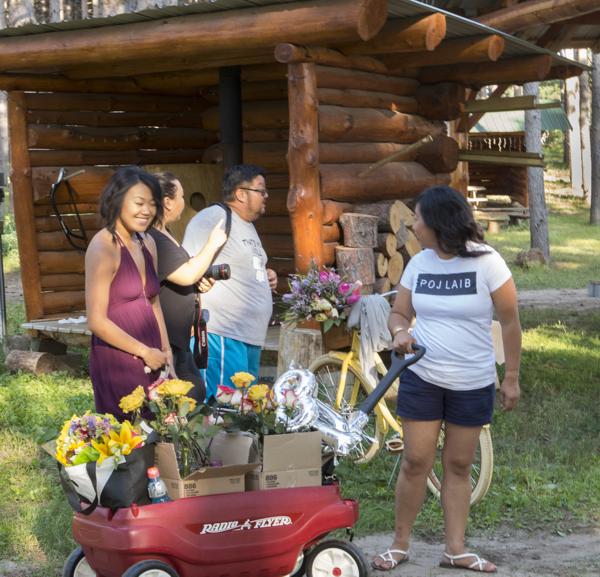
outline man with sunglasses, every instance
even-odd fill
[[[231,274],[229,279],[216,282],[211,290],[202,295],[202,308],[209,311],[208,332],[208,366],[204,374],[208,399],[215,394],[218,384],[231,385],[230,377],[240,370],[258,377],[259,373],[261,348],[264,344],[273,306],[272,291],[277,287],[277,274],[272,270],[266,268],[267,257],[253,223],[264,214],[268,196],[263,168],[252,165],[238,165],[227,169],[224,175],[222,189],[222,199],[225,206],[217,204],[210,206],[195,215],[187,225],[183,242],[183,246],[189,254],[196,254],[204,246],[213,227],[227,216],[227,207],[231,210],[231,225],[227,240],[214,260],[215,264],[230,264]]]

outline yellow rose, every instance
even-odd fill
[[[166,380],[158,386],[157,391],[160,396],[172,396],[177,397],[186,395],[193,387],[193,384],[190,382],[177,379],[169,379],[171,380]]]
[[[120,409],[125,413],[130,413],[135,411],[141,408],[145,399],[145,392],[142,386],[138,386],[133,392],[126,396],[121,398],[119,405]]]
[[[179,411],[181,411],[183,407],[183,406],[187,401],[188,405],[188,412],[192,412],[196,407],[197,404],[195,399],[191,398],[192,397],[183,396],[178,399],[178,407]]]
[[[268,385],[264,384],[256,384],[258,385],[251,386],[248,391],[248,398],[254,402],[260,401],[266,397],[270,389]]]
[[[246,388],[257,378],[252,375],[246,372],[236,372],[231,378],[232,383],[233,383],[237,389]]]

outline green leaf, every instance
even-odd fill
[[[331,329],[331,328],[335,323],[333,319],[328,319],[323,322],[323,331],[326,332]]]

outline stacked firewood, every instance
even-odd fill
[[[351,281],[360,280],[363,284],[363,293],[383,293],[393,289],[399,282],[406,263],[422,249],[412,229],[415,219],[414,213],[406,204],[399,200],[352,205],[352,211],[342,214],[339,221],[343,230],[344,245],[335,248],[337,266],[340,273]]]

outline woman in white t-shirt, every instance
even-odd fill
[[[373,559],[373,567],[384,572],[407,560],[412,526],[425,498],[427,477],[434,463],[440,426],[445,421],[445,441],[442,458],[443,474],[441,497],[445,523],[445,549],[440,562],[442,566],[466,568],[481,572],[496,572],[495,565],[473,553],[465,553],[464,538],[470,503],[471,469],[482,425],[491,421],[495,396],[495,358],[491,332],[493,312],[501,324],[506,363],[504,378],[500,388],[500,399],[503,410],[512,410],[517,404],[520,396],[519,377],[521,334],[515,286],[510,271],[499,254],[483,242],[483,235],[465,198],[453,188],[442,186],[428,189],[417,198],[415,232],[424,250],[411,259],[403,275],[389,321],[394,350],[410,354],[412,342],[426,346],[427,354],[403,374],[399,392],[397,413],[403,418],[404,452],[396,489],[396,509],[395,537],[390,549]],[[414,318],[414,330],[408,332]]]

